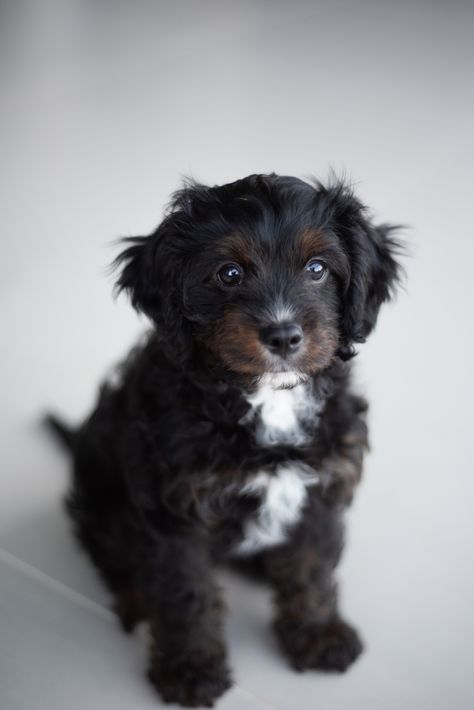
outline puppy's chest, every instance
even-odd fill
[[[243,535],[234,551],[237,554],[250,554],[283,543],[291,529],[300,519],[307,501],[308,487],[318,484],[318,477],[317,472],[301,462],[288,462],[279,466],[272,472],[260,471],[242,487],[237,495],[256,497],[258,501],[258,506],[255,512],[245,519],[242,529]]]
[[[315,431],[320,413],[322,409],[322,404],[314,395],[310,384],[302,383],[291,389],[272,389],[269,385],[264,385],[245,397],[250,406],[249,410],[240,423],[250,427],[258,444],[265,447],[280,445],[286,445],[300,447],[308,444]]]
[[[237,494],[242,497],[249,496],[257,497],[259,508],[243,523],[243,538],[234,550],[235,554],[250,554],[284,542],[293,526],[297,524],[300,519],[307,500],[308,488],[318,483],[317,472],[303,462],[289,461],[278,465],[274,471],[260,471],[247,481]],[[251,408],[246,418],[253,428],[256,442],[265,447],[286,445],[298,448],[306,445],[314,434],[319,414],[322,408],[314,398],[308,385],[299,385],[291,390],[273,390],[268,387],[263,387],[248,398]]]

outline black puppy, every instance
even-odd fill
[[[175,194],[165,219],[151,236],[132,238],[114,263],[119,270],[118,289],[127,291],[135,308],[150,317],[155,328],[121,368],[119,382],[103,384],[96,409],[76,433],[53,420],[53,424],[71,446],[74,457],[74,479],[67,503],[77,534],[114,596],[117,614],[127,631],[144,618],[150,625],[152,641],[149,675],[164,700],[190,706],[211,705],[231,684],[223,635],[223,607],[214,577],[214,565],[226,559],[244,558],[257,563],[276,592],[275,632],[294,668],[344,671],[363,649],[355,630],[340,617],[333,574],[342,550],[342,515],[360,478],[363,455],[366,445],[365,402],[350,392],[348,365],[355,343],[364,341],[374,326],[381,303],[389,299],[398,277],[397,243],[391,236],[392,226],[373,226],[362,205],[342,182],[325,186],[273,175],[253,175],[233,183],[212,188],[192,183]]]

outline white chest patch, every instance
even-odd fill
[[[304,464],[292,462],[278,467],[275,473],[271,474],[264,471],[260,472],[241,489],[241,494],[256,494],[262,496],[262,503],[254,518],[246,522],[244,529],[244,537],[234,552],[240,555],[251,554],[258,551],[284,542],[289,528],[298,522],[306,500],[307,487],[318,483],[317,473],[312,469]]]
[[[245,417],[245,421],[255,421],[257,442],[263,445],[287,444],[297,446],[307,443],[308,435],[303,424],[309,423],[316,418],[321,409],[321,405],[316,401],[312,393],[310,384],[300,383],[290,389],[273,389],[270,384],[263,384],[253,393],[247,396],[247,400],[251,407],[250,411]]]

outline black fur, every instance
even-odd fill
[[[213,573],[216,563],[234,558],[248,522],[260,513],[261,495],[242,489],[260,470],[277,477],[279,465],[304,466],[318,473],[318,484],[309,487],[300,518],[286,530],[286,539],[256,552],[250,560],[274,586],[276,605],[275,630],[283,649],[294,667],[343,671],[362,651],[357,634],[339,615],[333,572],[342,550],[342,514],[358,483],[367,439],[364,401],[350,392],[348,359],[355,343],[363,342],[375,325],[380,304],[389,299],[398,277],[397,248],[389,226],[373,226],[364,207],[342,182],[329,187],[274,175],[254,175],[228,185],[211,188],[190,183],[174,196],[165,220],[151,236],[130,239],[114,265],[119,269],[118,289],[127,291],[135,307],[149,316],[155,328],[122,366],[120,385],[103,384],[94,412],[74,435],[55,423],[74,455],[74,480],[67,504],[79,537],[114,596],[117,613],[127,631],[144,618],[150,625],[152,640],[149,676],[165,700],[189,706],[211,705],[231,683],[222,632],[223,607]],[[306,438],[304,443],[283,440],[265,444],[256,435],[259,415],[249,416],[248,394],[256,390],[262,374],[284,370],[299,372],[309,396],[319,403],[319,415],[301,422]],[[278,306],[303,328],[303,348],[286,360],[269,355],[258,335],[275,321]],[[243,265],[243,282],[230,288],[216,277],[223,263]],[[318,284],[304,266],[314,256],[327,266],[326,277]]]

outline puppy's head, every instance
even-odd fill
[[[117,286],[130,294],[134,307],[148,315],[154,323],[165,350],[173,360],[182,362],[200,352],[208,353],[228,372],[246,379],[267,381],[274,386],[291,386],[326,368],[335,357],[349,358],[355,343],[364,341],[375,325],[380,305],[390,298],[400,269],[395,259],[398,244],[391,238],[392,226],[373,226],[363,206],[342,182],[326,187],[318,183],[312,185],[295,178],[272,175],[253,175],[227,185],[212,188],[192,183],[174,195],[166,218],[152,235],[128,239],[130,245],[117,257],[116,264],[121,270]]]

